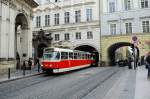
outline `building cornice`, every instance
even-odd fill
[[[140,17],[140,19],[150,18],[150,16],[142,16],[144,17]]]
[[[90,2],[81,3],[69,5],[59,6],[55,6],[52,8],[50,8],[52,7],[47,5],[44,9],[40,9],[40,8],[35,9],[35,13],[39,11],[42,12],[43,11],[52,10],[56,10],[69,8],[74,7],[80,7],[86,5],[92,5],[96,3],[97,2],[92,1]],[[51,5],[50,3],[49,5]]]
[[[127,36],[138,35],[136,36],[141,35],[150,35],[150,33],[133,33],[129,34],[122,34],[110,35],[102,35],[102,37],[116,37]]]
[[[64,25],[64,24],[57,26],[44,27],[41,29],[48,31],[56,32],[57,31],[65,31],[66,29],[69,30],[77,30],[78,28],[83,29],[88,29],[88,27],[95,28],[99,28],[99,22],[97,21],[94,21],[90,22],[84,22],[77,24],[72,24]],[[40,30],[40,28],[35,28],[34,31],[35,32]]]

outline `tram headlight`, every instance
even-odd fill
[[[51,63],[49,66],[50,67],[52,67]]]

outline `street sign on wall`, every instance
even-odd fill
[[[138,39],[138,37],[134,35],[133,37],[132,35],[132,43],[136,44]]]

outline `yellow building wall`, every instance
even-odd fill
[[[108,62],[108,53],[107,51],[110,46],[116,43],[121,42],[127,42],[132,43],[132,37],[133,35],[117,35],[113,36],[102,36],[101,43],[101,49],[100,53],[102,53],[101,56],[102,60],[101,58],[101,61]],[[140,56],[146,55],[145,54],[149,51],[150,51],[149,47],[148,46],[145,42],[148,41],[150,41],[150,33],[147,33],[143,34],[135,34],[134,33],[134,37],[136,35],[138,39],[137,44],[136,44],[140,51]]]

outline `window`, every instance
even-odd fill
[[[55,2],[59,2],[59,0],[55,0]]]
[[[115,12],[115,2],[109,2],[109,11],[110,13]]]
[[[50,24],[50,15],[45,15],[45,26],[49,26]]]
[[[110,24],[110,31],[111,35],[115,35],[116,33],[116,24]]]
[[[81,32],[77,32],[76,35],[76,39],[81,39]]]
[[[78,56],[76,52],[74,54],[74,59],[77,59],[77,55]]]
[[[79,10],[77,11],[75,11],[75,22],[77,23],[81,21],[81,11]]]
[[[65,40],[70,40],[69,33],[66,33],[65,36]]]
[[[55,34],[55,41],[59,41],[60,37],[59,38],[59,34]]]
[[[59,13],[58,13],[54,15],[55,19],[54,22],[55,20],[55,25],[58,25],[59,23]]]
[[[132,23],[130,21],[129,23],[125,23],[126,33],[127,34],[132,33]]]
[[[124,0],[125,6],[125,10],[130,10],[131,8],[131,0]]]
[[[87,31],[87,39],[93,39],[93,34],[90,30],[88,33]]]
[[[148,0],[141,0],[141,8],[148,8]]]
[[[61,59],[63,60],[64,59],[68,59],[68,52],[61,52]]]
[[[144,21],[142,22],[143,32],[147,33],[150,32],[150,28],[149,21]]]
[[[73,59],[73,53],[71,52],[69,52],[69,59]]]
[[[65,15],[64,20],[65,22],[63,23],[68,24],[70,20],[70,13],[69,12],[65,12],[65,13],[64,17]]]
[[[89,21],[92,21],[92,9],[86,9],[86,13],[87,19],[85,20]]]
[[[40,27],[41,25],[41,16],[37,16],[36,19],[36,27]]]

